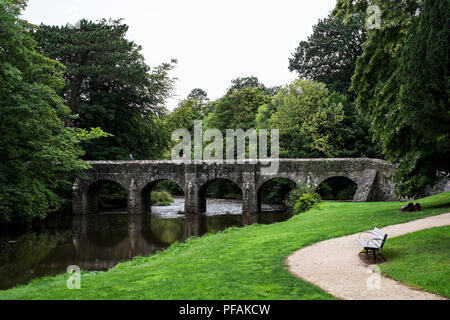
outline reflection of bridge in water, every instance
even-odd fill
[[[109,268],[123,261],[129,260],[136,256],[158,252],[166,248],[169,244],[162,241],[155,236],[150,228],[149,217],[142,215],[127,215],[127,227],[121,226],[120,230],[112,230],[115,226],[105,226],[101,226],[101,221],[95,222],[87,216],[74,216],[72,226],[72,242],[76,259],[75,264],[80,264],[80,267],[92,270],[101,270]]]
[[[280,159],[278,172],[274,175],[261,175],[261,168],[266,166],[261,162],[237,164],[205,162],[190,164],[168,161],[100,161],[90,162],[92,168],[84,171],[85,179],[75,181],[73,189],[73,214],[86,214],[98,212],[98,190],[103,183],[108,181],[120,184],[128,193],[128,212],[132,214],[139,214],[151,212],[150,193],[152,188],[162,180],[169,180],[178,184],[185,193],[185,211],[189,213],[198,214],[206,211],[206,190],[213,181],[226,178],[238,186],[242,193],[242,213],[256,213],[261,211],[261,187],[273,179],[281,178],[288,179],[295,183],[306,185],[316,188],[324,181],[333,177],[343,177],[353,181],[358,186],[353,201],[360,201],[394,200],[392,177],[395,167],[382,160],[361,158],[363,159]]]
[[[74,251],[70,256],[74,259],[73,263],[79,265],[82,269],[97,270],[105,270],[123,261],[130,260],[134,257],[148,255],[163,250],[176,241],[183,241],[188,238],[201,236],[207,232],[216,232],[229,226],[236,225],[247,225],[260,222],[261,216],[245,214],[230,216],[215,216],[209,217],[202,215],[191,215],[175,219],[166,219],[148,215],[127,215],[127,230],[123,229],[119,232],[112,230],[102,230],[101,221],[96,222],[91,219],[100,216],[93,216],[81,215],[73,217],[72,242]],[[225,219],[230,219],[228,225],[222,221],[222,225],[217,228],[208,224],[208,219]],[[63,263],[67,267],[69,260]]]

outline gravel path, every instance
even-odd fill
[[[371,300],[411,300],[446,299],[440,296],[411,288],[394,280],[379,276],[366,266],[361,260],[358,255],[361,250],[360,244],[356,241],[360,233],[352,235],[323,241],[302,249],[294,253],[287,258],[286,263],[290,271],[296,276],[320,287],[335,296],[342,299]],[[381,229],[388,234],[387,243],[393,237],[429,228],[450,225],[450,213],[444,214],[386,227]]]

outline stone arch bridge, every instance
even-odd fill
[[[169,180],[178,184],[185,191],[185,213],[198,214],[206,212],[206,188],[213,181],[217,179],[227,179],[239,186],[242,192],[243,213],[254,213],[259,212],[261,207],[260,188],[267,182],[276,178],[286,178],[296,183],[305,184],[317,188],[321,182],[332,177],[344,177],[353,181],[358,185],[353,201],[383,201],[394,200],[392,177],[394,170],[394,166],[380,159],[357,158],[359,159],[280,159],[278,173],[274,175],[261,175],[261,167],[267,166],[260,162],[253,163],[233,164],[227,163],[219,164],[207,161],[196,163],[187,164],[171,161],[95,161],[89,162],[92,168],[85,170],[83,177],[75,182],[73,188],[73,214],[90,214],[98,211],[97,191],[101,184],[107,181],[119,183],[128,193],[128,213],[133,214],[141,214],[149,211],[151,207],[149,196],[152,188],[159,182],[163,180]]]

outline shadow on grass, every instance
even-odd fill
[[[424,204],[423,207],[425,209],[437,209],[441,208],[450,207],[450,202],[446,202],[448,203],[443,203],[434,205],[430,205]]]

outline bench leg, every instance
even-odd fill
[[[368,250],[366,248],[365,251],[366,255],[368,255]]]
[[[376,250],[373,250],[373,253],[374,263],[376,263]]]

